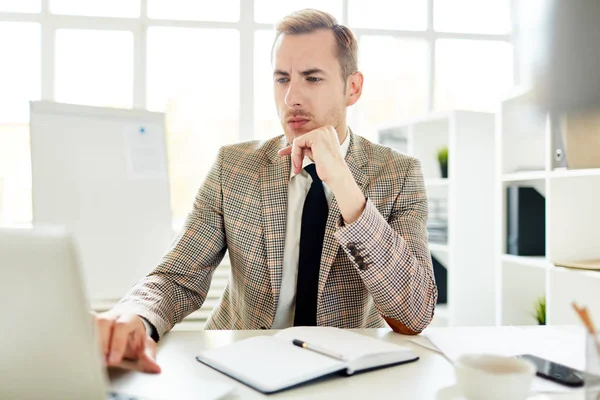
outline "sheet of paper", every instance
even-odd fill
[[[576,327],[519,327],[506,326],[502,327],[463,327],[431,328],[425,333],[426,338],[450,360],[454,363],[461,355],[470,353],[481,354],[493,354],[507,356],[513,356],[521,354],[531,354],[578,369],[583,370],[585,366],[585,337],[583,329]],[[582,389],[571,389],[540,378],[536,378],[532,388],[535,392],[546,393],[569,392]],[[427,343],[420,339],[417,343],[423,345]]]
[[[441,353],[441,352],[427,337],[423,335],[419,335],[414,338],[409,340],[412,342],[428,349],[434,351]]]
[[[124,134],[127,168],[129,178],[133,180],[142,179],[167,179],[166,155],[165,150],[164,135],[160,127],[153,125],[148,125],[130,124],[125,127],[123,133]]]

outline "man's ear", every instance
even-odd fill
[[[364,77],[361,72],[357,71],[352,74],[347,78],[346,87],[346,93],[347,99],[346,106],[350,106],[355,104],[359,99],[361,97]]]

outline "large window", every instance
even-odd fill
[[[54,88],[56,101],[64,103],[116,107],[130,108],[133,104],[133,36],[131,32],[125,31],[113,31],[70,29],[57,29],[55,39],[55,69]]]
[[[361,35],[359,43],[359,67],[365,76],[365,80],[362,97],[356,105],[357,111],[354,123],[356,132],[373,140],[377,140],[377,127],[391,122],[425,114],[428,110],[429,64],[429,43],[423,39],[395,37],[378,34],[380,35]]]
[[[394,30],[423,31],[427,30],[427,0],[348,0],[348,13],[349,25],[353,28],[379,29]]]
[[[300,8],[319,8],[331,13],[342,23],[351,27],[359,41],[359,68],[366,74],[363,98],[349,110],[349,124],[357,133],[377,141],[377,128],[405,119],[454,108],[493,111],[499,98],[513,83],[509,0],[225,0],[210,2],[187,0],[2,0],[0,4],[0,198],[0,225],[26,224],[31,221],[31,177],[28,123],[29,101],[41,99],[80,104],[129,108],[145,108],[166,113],[169,168],[174,220],[181,221],[190,209],[196,192],[221,145],[247,139],[263,139],[282,134],[274,104],[270,54],[273,37],[272,25],[287,13]]]
[[[443,110],[453,108],[482,111],[494,110],[498,100],[498,95],[511,86],[512,82],[512,74],[507,73],[512,68],[512,55],[511,46],[504,42],[492,41],[485,42],[481,41],[457,39],[443,39],[438,41],[436,48],[435,83],[435,110]]]
[[[17,223],[28,223],[32,219],[31,202],[31,170],[28,123],[29,100],[40,100],[41,92],[41,31],[39,23],[29,22],[0,22],[0,38],[19,38],[11,40],[0,39],[0,106],[0,225],[9,225]],[[35,9],[35,1],[21,4],[16,2],[6,4],[20,11],[31,11]],[[19,8],[20,5],[28,7]]]
[[[0,2],[0,12],[9,12],[38,13],[41,11],[41,0],[4,0]]]
[[[49,9],[51,13],[56,14],[79,16],[121,17],[132,18],[139,17],[141,0],[104,0],[100,1],[96,0],[49,0]]]
[[[164,20],[212,21],[221,22],[235,22],[239,21],[240,13],[240,0],[221,0],[212,2],[193,0],[147,0],[148,16],[150,18]]]
[[[239,32],[235,29],[219,29],[152,27],[148,30],[147,43],[147,107],[153,111],[167,112],[167,143],[173,215],[180,221],[189,211],[196,192],[213,161],[220,145],[239,140],[240,78]]]

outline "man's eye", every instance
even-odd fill
[[[276,83],[280,83],[281,84],[289,82],[289,79],[287,78],[278,78],[277,80],[276,78]]]
[[[318,82],[322,81],[322,78],[314,77],[309,77],[306,79],[310,82]]]

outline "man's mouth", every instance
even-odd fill
[[[292,118],[288,119],[288,125],[293,129],[297,129],[301,127],[306,124],[309,120],[305,118],[294,117],[296,118]]]

